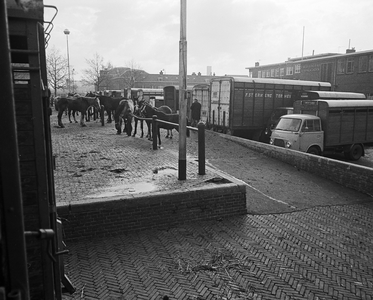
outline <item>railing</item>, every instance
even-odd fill
[[[187,130],[198,131],[198,170],[199,168],[198,175],[205,175],[205,124],[201,122],[197,126],[197,128],[189,126],[187,126]],[[157,137],[158,129],[158,123],[161,123],[171,125],[177,128],[179,127],[179,124],[157,119],[157,116],[155,115],[151,118],[145,118],[137,116],[132,114],[133,117],[141,120],[148,121],[152,122],[153,151],[158,149]],[[189,136],[188,131],[187,132],[187,136]]]

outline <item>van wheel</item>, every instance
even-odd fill
[[[351,149],[348,153],[348,158],[351,160],[356,161],[360,159],[360,158],[363,154],[363,147],[359,144],[354,144]]]
[[[314,155],[320,155],[321,153],[320,149],[318,147],[314,146],[313,146],[309,148],[307,152],[308,153]]]

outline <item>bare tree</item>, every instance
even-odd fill
[[[106,79],[101,76],[100,75],[100,71],[104,69],[105,68],[104,64],[104,60],[103,57],[96,53],[95,52],[93,59],[86,59],[86,63],[88,64],[88,68],[83,70],[84,75],[82,81],[87,85],[93,85],[95,88],[95,92],[99,89],[100,84]]]
[[[56,96],[59,89],[64,89],[66,85],[66,81],[68,73],[67,68],[67,59],[60,54],[59,50],[54,47],[53,46],[49,52],[48,50],[47,57],[47,69],[48,85],[54,92],[54,96]]]
[[[125,88],[131,88],[135,87],[136,82],[138,82],[142,81],[144,71],[142,70],[140,65],[131,60],[127,64],[128,71],[127,69],[122,75],[123,80]]]

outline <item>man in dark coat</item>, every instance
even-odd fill
[[[194,101],[191,106],[191,108],[190,108],[192,113],[191,115],[192,119],[192,123],[191,126],[196,127],[200,120],[201,112],[201,105],[196,98]]]

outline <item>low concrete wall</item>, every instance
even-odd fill
[[[176,225],[199,220],[211,220],[246,213],[246,186],[237,182],[210,185],[185,191],[169,192],[158,192],[150,194],[139,194],[131,197],[105,198],[100,201],[80,203],[69,206],[61,206],[57,207],[58,215],[63,219],[64,233],[64,240],[69,241],[100,236],[107,236],[154,228],[161,229],[169,228]]]
[[[226,135],[225,138],[261,153],[262,153],[269,157],[279,160],[303,170],[317,175],[321,177],[329,179],[342,185],[369,195],[373,195],[373,169],[366,167],[357,165],[320,156],[316,156],[301,152],[270,145],[249,140],[242,139],[237,137]]]

